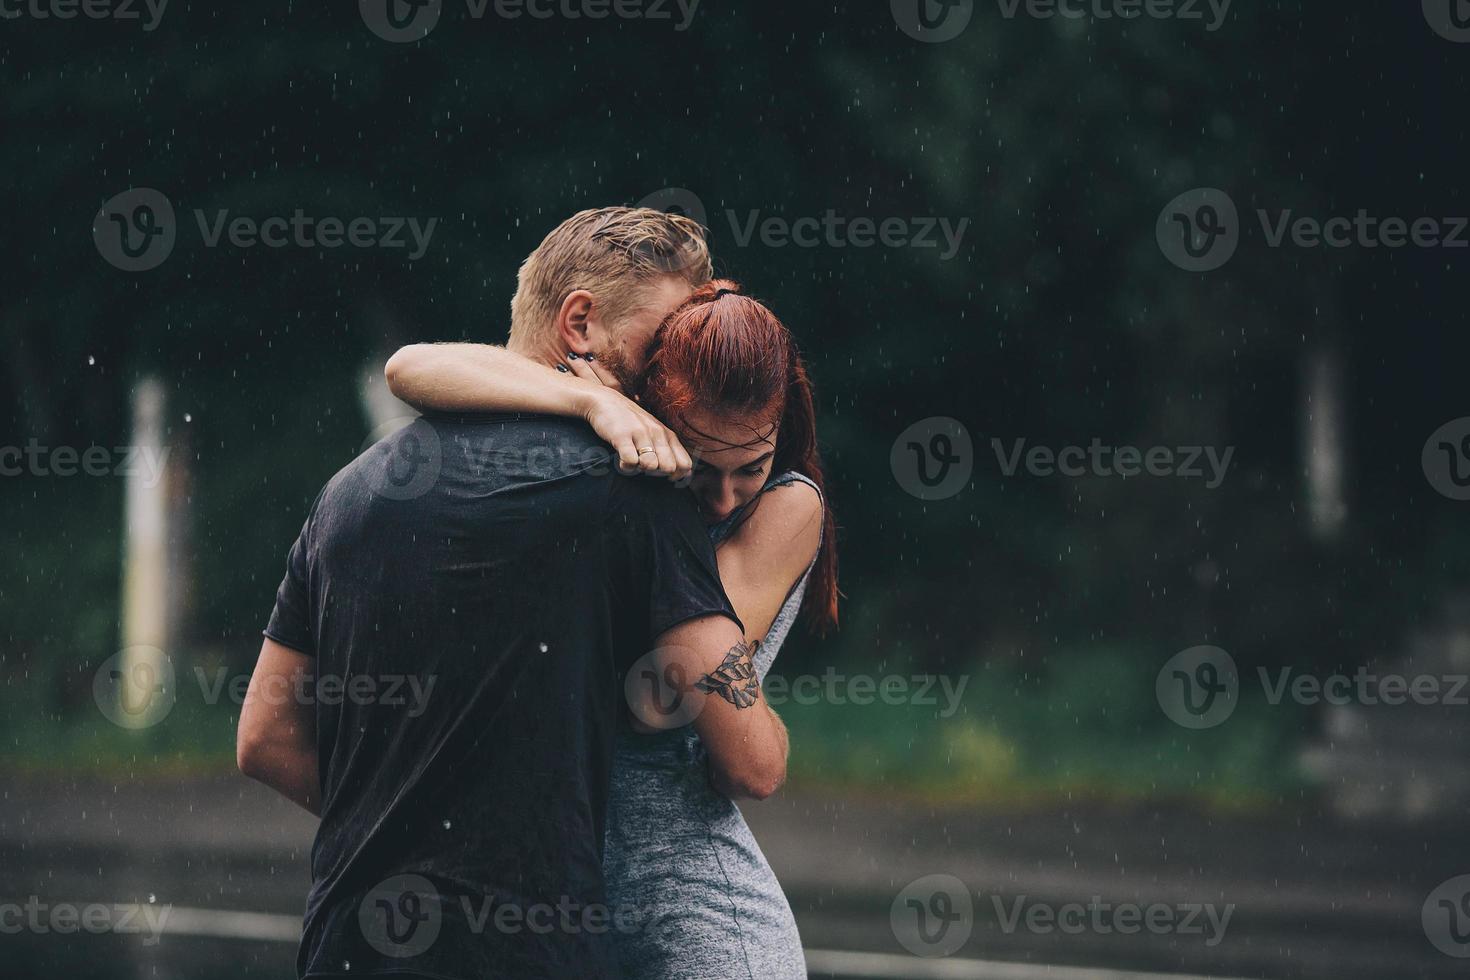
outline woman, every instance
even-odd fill
[[[755,668],[763,679],[799,612],[819,632],[837,621],[836,551],[831,513],[825,502],[810,383],[789,332],[769,310],[724,279],[698,288],[658,329],[639,401],[664,423],[697,461],[689,485],[709,526],[726,591],[751,640],[760,640]],[[623,972],[631,978],[781,980],[806,976],[802,946],[788,902],[736,805],[712,788],[699,739],[689,727],[644,736],[626,727],[616,749],[604,866],[611,908],[639,908],[641,928],[617,937]],[[422,409],[516,411],[528,408],[513,392],[522,378],[508,379],[474,396],[438,386],[400,352],[393,393]],[[594,367],[572,353],[565,370],[581,381],[601,381]],[[563,414],[580,414],[569,378]]]

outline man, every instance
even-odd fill
[[[289,559],[239,722],[240,769],[320,816],[298,968],[301,977],[597,977],[613,975],[608,929],[630,927],[629,911],[603,906],[601,855],[612,747],[627,666],[651,650],[679,696],[702,699],[693,722],[709,753],[713,778],[731,794],[764,797],[785,778],[785,730],[748,678],[750,652],[719,581],[707,532],[687,494],[662,480],[623,475],[588,427],[547,416],[423,418],[364,453],[332,478],[313,506]],[[612,208],[579,213],[552,232],[524,263],[512,309],[510,349],[556,366],[570,353],[592,357],[616,378],[640,371],[656,325],[711,272],[702,229],[686,219],[646,209]],[[628,420],[620,467],[679,478],[693,464],[656,424],[639,417]],[[731,676],[755,696],[734,696]]]

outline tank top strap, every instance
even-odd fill
[[[816,483],[806,476],[796,471],[787,471],[780,474],[771,476],[752,499],[744,506],[728,517],[709,528],[712,542],[717,545],[730,535],[736,529],[748,510],[760,496],[773,489],[797,482],[804,483],[816,490],[820,499],[822,494]]]

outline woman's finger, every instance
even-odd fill
[[[606,387],[621,392],[621,386],[612,372],[603,368],[591,353],[580,356],[580,360],[584,361],[583,366],[590,370],[597,381]]]
[[[602,384],[602,380],[588,362],[588,358],[571,351],[566,359],[572,373],[578,378],[595,383]]]
[[[658,462],[657,473],[664,476],[675,477],[679,469],[678,461],[669,441],[670,432],[661,425],[652,430],[649,437],[656,454],[644,454],[646,455],[656,455]]]
[[[632,473],[640,470],[640,458],[635,445],[635,437],[631,434],[615,437],[611,442],[611,444],[618,457],[618,466],[620,471],[624,473]]]
[[[685,479],[692,473],[694,463],[691,455],[673,430],[666,430],[669,444],[674,455],[678,470],[675,475],[676,479]]]
[[[644,473],[656,472],[658,465],[656,451],[647,426],[634,423],[629,429],[631,443],[636,461],[636,469]]]
[[[658,454],[657,447],[653,445],[651,438],[645,438],[638,448],[640,469],[647,474],[659,474],[662,470],[663,465]]]
[[[659,441],[656,436],[656,426],[646,426],[636,432],[635,437],[640,469],[647,474],[657,474],[661,472],[664,464],[659,455]]]

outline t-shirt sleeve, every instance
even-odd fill
[[[612,496],[613,521],[623,525],[630,564],[627,573],[633,577],[634,593],[647,607],[647,635],[650,640],[687,620],[710,614],[723,615],[741,625],[721,583],[709,533],[688,492],[652,476],[614,476],[615,491]]]
[[[277,591],[275,604],[264,632],[265,636],[291,649],[315,656],[315,644],[311,627],[310,578],[311,531],[316,509],[314,505],[288,555],[286,573]]]

